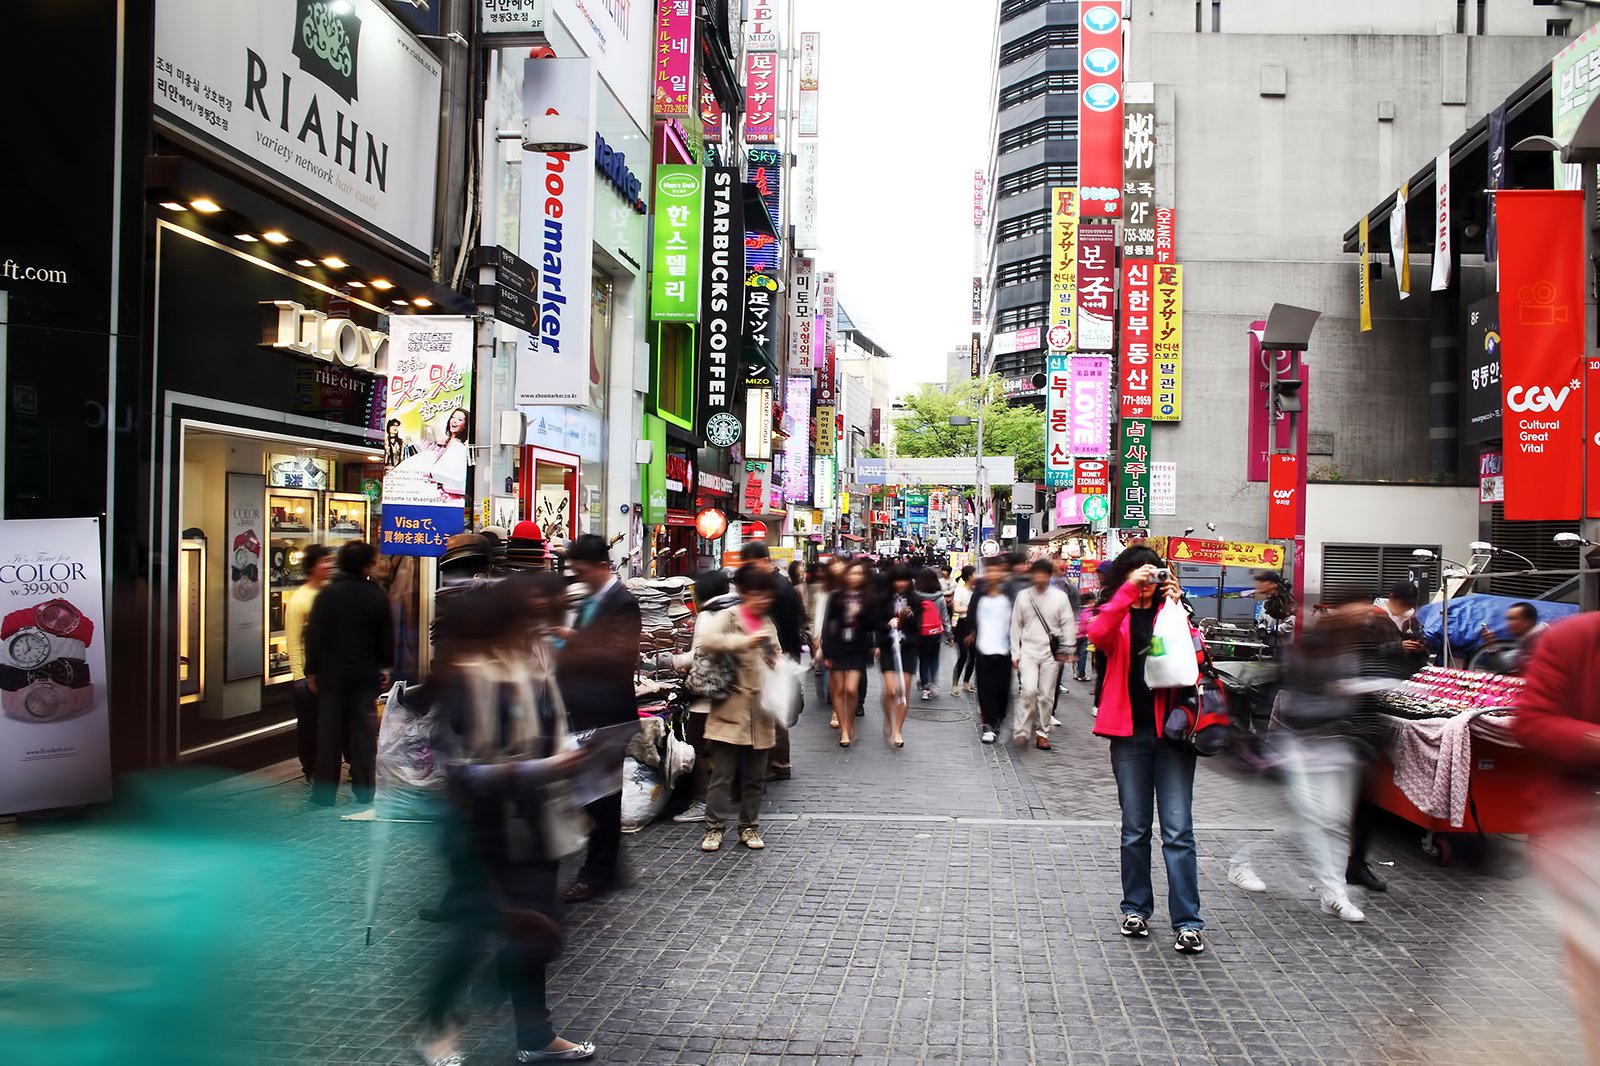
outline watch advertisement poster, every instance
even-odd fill
[[[104,649],[103,573],[98,518],[0,521],[0,765],[0,815],[106,801],[111,795],[106,671]],[[265,487],[256,492],[258,517]],[[256,641],[258,657],[263,643]]]
[[[260,676],[263,672],[265,611],[262,602],[265,567],[264,552],[268,534],[265,518],[266,479],[259,474],[228,473],[226,486],[227,525],[224,544],[226,573],[225,681],[236,681]]]
[[[398,435],[405,445],[397,452],[407,457],[384,471],[379,549],[386,555],[443,556],[447,538],[464,529],[470,442],[474,323],[466,316],[404,316],[391,317],[386,398],[385,433],[391,437]]]

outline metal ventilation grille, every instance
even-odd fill
[[[1326,543],[1323,547],[1320,595],[1324,600],[1347,594],[1376,598],[1385,595],[1395,582],[1412,579],[1414,573],[1421,578],[1421,596],[1426,601],[1438,587],[1440,570],[1440,546],[1419,544],[1393,545]],[[1418,559],[1411,554],[1420,546],[1435,552],[1435,559]]]
[[[1535,563],[1535,569],[1576,569],[1579,564],[1579,553],[1571,548],[1560,547],[1552,541],[1556,533],[1580,531],[1577,521],[1515,521],[1504,518],[1503,504],[1492,504],[1491,541],[1496,547],[1518,553]],[[1494,594],[1530,598],[1540,597],[1572,579],[1559,576],[1523,576],[1519,577],[1495,577],[1481,584]],[[1528,569],[1515,558],[1501,555],[1494,558],[1490,571]]]

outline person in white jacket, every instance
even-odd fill
[[[1020,675],[1021,700],[1013,740],[1019,747],[1027,746],[1031,732],[1036,748],[1050,750],[1049,733],[1054,699],[1063,666],[1076,643],[1077,625],[1067,594],[1051,585],[1053,569],[1048,559],[1038,559],[1030,566],[1030,586],[1019,593],[1012,610],[1012,652],[1014,664]]]

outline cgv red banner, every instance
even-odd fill
[[[1298,501],[1300,491],[1298,469],[1298,457],[1291,453],[1281,453],[1270,456],[1269,487],[1268,539],[1285,540],[1296,538],[1298,532]]]
[[[1500,323],[1502,362],[1505,518],[1513,520],[1573,520],[1583,513],[1583,464],[1573,459],[1584,454],[1584,245],[1582,192],[1555,190],[1516,190],[1495,192],[1500,264]]]
[[[1124,70],[1122,3],[1092,3],[1087,0],[1079,5],[1079,217],[1122,218],[1124,106],[1123,95]]]

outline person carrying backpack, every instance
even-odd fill
[[[918,609],[919,632],[917,653],[922,700],[932,699],[937,682],[941,645],[949,636],[952,629],[948,606],[938,574],[932,568],[924,568],[917,574],[916,585],[919,600]]]

